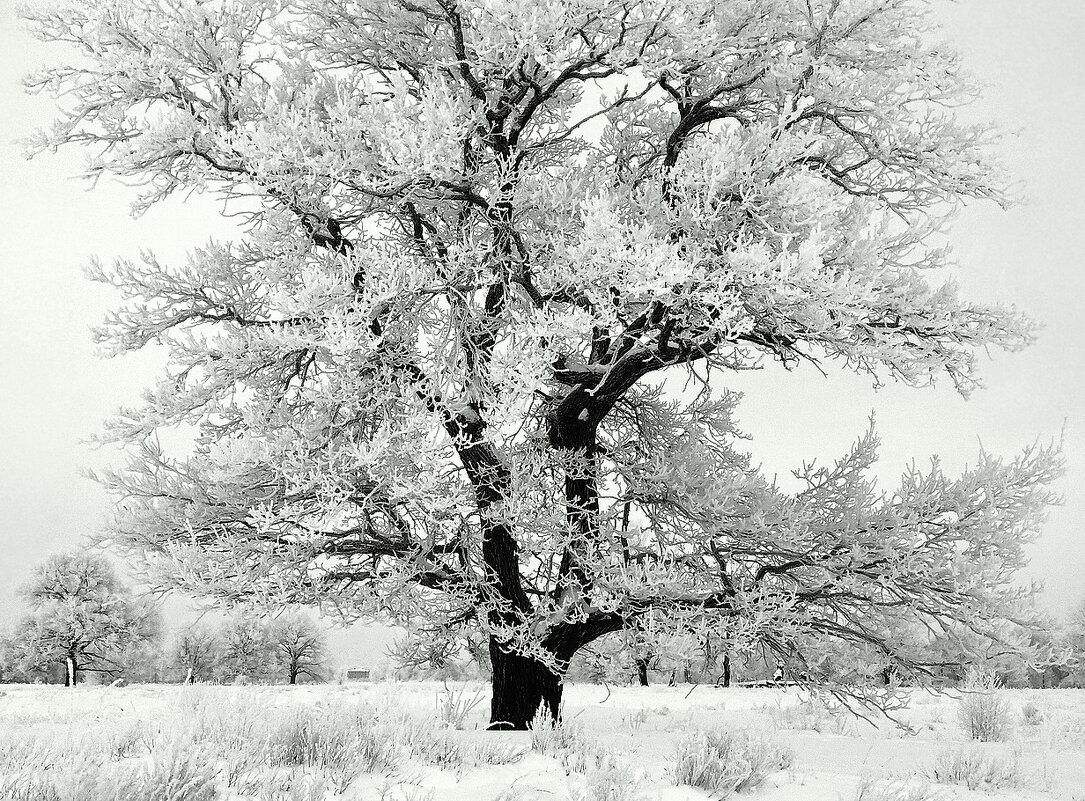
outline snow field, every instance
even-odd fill
[[[1005,713],[1004,741],[983,743],[969,740],[959,698],[915,692],[895,723],[883,719],[861,720],[792,689],[567,686],[563,727],[525,732],[485,732],[489,695],[486,686],[412,682],[285,687],[180,686],[78,687],[8,685],[0,689],[0,799],[16,801],[473,801],[688,801],[735,796],[763,801],[1001,801],[1034,799],[1085,801],[1085,691],[998,690],[996,700]]]

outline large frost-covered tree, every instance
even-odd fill
[[[870,431],[834,465],[800,469],[801,489],[790,492],[757,474],[735,433],[727,374],[763,363],[822,363],[921,386],[942,374],[965,394],[976,386],[974,350],[1026,345],[1030,327],[1011,311],[969,304],[936,277],[948,258],[939,232],[962,199],[1005,200],[1002,181],[987,157],[990,131],[961,122],[953,110],[974,91],[951,49],[933,42],[927,2],[911,0],[81,0],[27,12],[41,38],[75,45],[70,64],[29,78],[29,87],[58,94],[64,115],[33,143],[39,150],[74,142],[90,147],[89,172],[143,185],[136,212],[178,193],[204,193],[241,221],[236,241],[202,243],[183,264],[163,264],[153,255],[92,267],[92,277],[116,286],[127,300],[97,333],[110,355],[163,344],[170,363],[160,383],[108,424],[106,439],[128,444],[132,461],[103,480],[120,501],[111,539],[155,567],[161,583],[231,602],[309,603],[453,633],[468,623],[487,632],[493,671],[493,724],[524,727],[542,701],[556,713],[562,672],[577,649],[650,613],[676,631],[712,632],[732,655],[764,648],[787,662],[816,664],[819,644],[835,639],[920,678],[925,655],[894,635],[897,620],[953,621],[981,631],[1016,612],[1012,577],[1045,503],[1058,457],[1038,447],[1007,463],[987,456],[955,479],[937,467],[906,472],[898,489],[879,491],[870,476],[877,441]],[[190,451],[168,451],[157,436],[169,427],[195,432]]]

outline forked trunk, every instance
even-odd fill
[[[548,667],[529,657],[503,651],[500,643],[491,636],[489,644],[492,672],[491,730],[523,730],[528,728],[542,704],[553,721],[559,719],[562,688],[560,677],[551,672]]]

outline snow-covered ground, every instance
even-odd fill
[[[484,732],[488,703],[485,686],[412,682],[285,687],[137,686],[123,688],[4,685],[0,690],[0,799],[156,801],[379,799],[383,801],[535,801],[683,801],[713,797],[703,790],[676,784],[675,755],[682,739],[699,730],[754,730],[757,742],[776,742],[793,753],[790,764],[740,796],[761,801],[931,801],[935,799],[1047,799],[1085,801],[1085,690],[999,690],[997,695],[1012,726],[1002,742],[970,742],[959,723],[957,697],[916,692],[898,719],[907,729],[885,720],[870,723],[812,701],[796,689],[566,686],[564,719],[570,735],[548,746],[528,732]],[[454,728],[446,704],[476,697],[481,701]],[[976,786],[974,790],[947,780],[953,769]],[[359,726],[368,732],[369,740],[352,739]]]

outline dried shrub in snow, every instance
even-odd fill
[[[548,715],[546,710],[541,706],[532,721],[531,730],[531,741],[532,749],[543,755],[556,756],[566,751],[583,749],[585,743],[582,727],[574,721],[567,720],[556,722]]]
[[[170,714],[157,719],[153,727],[148,721],[124,719],[108,724],[98,722],[75,739],[61,739],[51,730],[46,734],[24,731],[16,724],[0,733],[0,801],[210,801],[217,798],[305,801],[350,795],[355,779],[366,774],[398,775],[404,764],[411,761],[446,769],[513,763],[528,751],[519,744],[470,740],[435,723],[433,716],[404,711],[400,705],[357,702],[314,705],[277,704],[274,695],[261,691],[189,686],[178,694]],[[559,755],[570,771],[609,764],[586,745],[587,751]]]
[[[674,773],[676,783],[697,787],[723,799],[735,792],[750,789],[760,785],[770,773],[790,766],[794,755],[788,747],[766,733],[749,730],[730,730],[717,729],[695,731],[680,742],[677,750]]]
[[[762,705],[761,711],[770,717],[776,727],[780,729],[813,731],[818,733],[827,732],[843,735],[853,733],[855,717],[845,707],[829,708],[822,699],[814,697],[796,704],[785,706],[778,702],[774,705]]]
[[[587,780],[587,793],[580,801],[639,801],[647,797],[643,783],[643,777],[630,765],[617,765],[588,772]]]
[[[0,797],[8,801],[132,801],[136,799],[153,799],[157,801],[214,801],[219,797],[215,769],[208,754],[183,748],[179,743],[138,763],[112,763],[103,761],[92,752],[102,744],[92,741],[87,744],[75,745],[59,759],[45,763],[25,763],[20,769],[0,778]]]
[[[940,801],[945,795],[928,784],[920,782],[890,781],[876,781],[866,778],[860,781],[853,797],[853,801]]]
[[[471,743],[471,753],[475,762],[480,765],[499,765],[515,763],[521,760],[528,751],[518,746],[514,745],[483,741],[481,742]]]
[[[636,767],[602,745],[587,738],[581,725],[575,721],[555,722],[541,706],[531,724],[532,749],[541,754],[554,757],[560,761],[567,774],[578,773],[585,777],[584,786],[570,790],[572,801],[635,801],[644,797],[642,790],[643,777]],[[636,717],[646,719],[647,715],[642,710]]]
[[[13,732],[4,732],[0,739],[0,776],[9,776],[35,764],[48,765],[54,760],[53,747],[35,738],[18,735]]]
[[[436,801],[435,795],[433,791],[415,786],[399,784],[397,785],[391,785],[381,788],[377,801]]]
[[[1021,718],[1023,723],[1028,726],[1038,726],[1043,722],[1045,717],[1043,712],[1034,703],[1028,702],[1021,707]]]
[[[57,797],[49,780],[44,775],[19,774],[0,776],[0,797],[8,801],[55,801]]]
[[[1051,715],[1051,726],[1060,741],[1066,745],[1078,748],[1085,747],[1085,715],[1076,712],[1064,710],[1058,710]]]
[[[473,694],[468,695],[466,684],[458,690],[452,690],[445,684],[443,693],[438,696],[437,708],[440,719],[445,725],[460,730],[464,729],[468,715],[481,703],[485,700],[483,687],[479,686]]]
[[[399,715],[390,719],[385,725],[385,736],[399,751],[412,756],[427,764],[445,768],[457,768],[472,762],[472,750],[467,742],[453,738],[448,731],[435,727],[430,719],[416,718],[406,715]]]
[[[946,750],[939,753],[934,762],[926,772],[929,778],[939,783],[963,785],[970,790],[1012,789],[1024,786],[1028,782],[1021,769],[1019,754],[1016,750],[1009,754],[983,751],[975,747]]]
[[[532,749],[545,756],[551,756],[559,760],[567,773],[579,773],[587,775],[593,772],[613,770],[620,766],[620,761],[616,755],[586,737],[582,726],[575,721],[554,721],[544,707],[541,705],[531,724]]]
[[[330,771],[356,774],[394,767],[395,759],[383,734],[365,715],[367,709],[354,709],[330,714],[323,710],[303,708],[289,711],[273,723],[265,745],[266,764],[320,768]]]
[[[649,710],[643,709],[630,710],[622,714],[622,721],[624,725],[628,730],[630,734],[634,734],[638,732],[648,720],[649,716]]]
[[[514,784],[501,792],[493,801],[535,801],[539,794],[537,790],[529,786],[518,784]]]
[[[330,788],[325,776],[309,769],[293,769],[284,775],[280,772],[266,772],[249,782],[245,788],[245,794],[261,801],[327,801]],[[336,794],[334,798],[342,797]]]
[[[1012,716],[1008,704],[998,693],[1000,687],[997,678],[992,674],[971,668],[964,684],[965,695],[960,702],[958,712],[960,722],[962,727],[971,739],[986,742],[1001,741],[1007,739],[1012,728]]]

